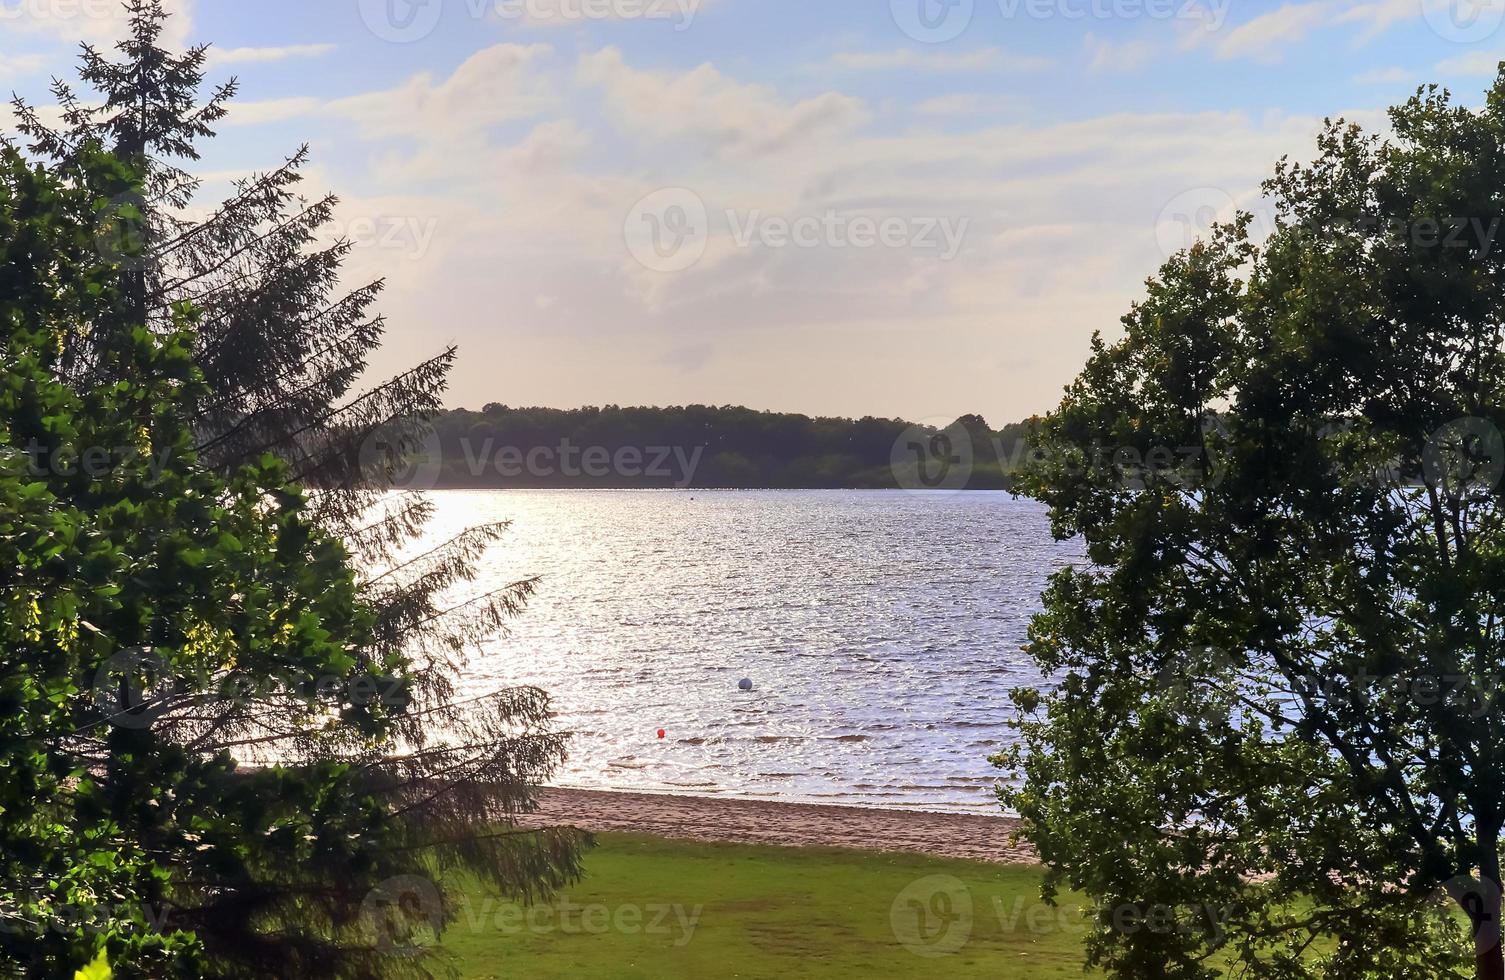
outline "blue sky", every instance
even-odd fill
[[[816,414],[893,415],[928,421],[978,411],[997,424],[1050,408],[1080,365],[1093,329],[1110,333],[1160,261],[1214,217],[1244,206],[1264,214],[1257,184],[1281,155],[1307,156],[1323,115],[1341,115],[1382,130],[1385,109],[1426,80],[1445,83],[1470,105],[1479,102],[1505,49],[1505,0],[1314,0],[1282,4],[1221,0],[208,0],[174,0],[173,42],[214,42],[214,77],[239,76],[242,98],[202,162],[212,185],[277,163],[303,141],[314,149],[307,189],[341,194],[340,232],[357,241],[350,281],[386,276],[390,339],[374,364],[389,373],[453,341],[461,345],[452,405],[737,403]],[[0,0],[0,83],[45,107],[50,75],[70,76],[76,42],[108,43],[120,26],[110,0]]]

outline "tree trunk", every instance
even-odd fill
[[[1476,957],[1476,980],[1505,980],[1505,958],[1502,954],[1500,920],[1501,904],[1498,891],[1494,891],[1493,910],[1486,913],[1490,918],[1474,922]]]
[[[1502,908],[1500,884],[1486,876],[1481,879],[1469,880],[1450,886],[1448,890],[1456,902],[1468,915],[1472,929],[1476,954],[1476,980],[1505,980],[1505,954],[1502,950],[1501,912]]]

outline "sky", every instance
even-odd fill
[[[1050,410],[1083,362],[1094,330],[1110,337],[1163,259],[1240,206],[1270,222],[1258,185],[1283,155],[1308,159],[1325,115],[1384,130],[1385,109],[1431,81],[1478,105],[1505,52],[1505,0],[498,0],[170,0],[172,44],[212,42],[210,82],[239,77],[242,92],[199,165],[211,188],[278,165],[303,142],[312,147],[306,190],[341,196],[337,233],[354,241],[349,284],[384,276],[388,342],[372,358],[374,373],[393,374],[452,343],[461,348],[448,399],[451,407],[722,404],[822,415],[899,417],[936,423],[977,412],[996,425]],[[73,77],[79,41],[108,45],[121,29],[113,0],[0,0],[0,86],[46,107],[51,76]]]

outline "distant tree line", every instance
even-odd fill
[[[993,430],[980,416],[966,415],[941,430],[899,420],[869,417],[852,420],[760,411],[732,406],[623,407],[612,405],[575,409],[515,408],[493,403],[478,412],[459,409],[434,416],[433,465],[424,482],[443,488],[553,488],[1008,489],[1012,471],[1022,463],[1028,421]]]

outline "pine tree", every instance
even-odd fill
[[[426,414],[438,408],[455,351],[450,348],[383,384],[359,391],[357,384],[385,326],[373,309],[382,281],[342,291],[339,275],[352,243],[318,243],[339,202],[332,195],[309,200],[299,194],[308,148],[303,146],[280,166],[242,181],[206,218],[187,214],[201,187],[190,169],[237,89],[233,80],[200,99],[208,48],[173,54],[158,46],[166,15],[159,0],[128,0],[129,28],[114,61],[86,44],[79,76],[97,97],[83,97],[65,82],[53,83],[64,125],[50,129],[28,103],[15,99],[20,134],[32,156],[66,169],[101,145],[141,176],[98,207],[95,243],[118,277],[116,329],[97,323],[61,336],[57,375],[80,392],[123,379],[111,349],[139,323],[158,336],[174,336],[191,304],[191,356],[205,383],[191,418],[195,459],[226,477],[271,456],[280,460],[290,484],[308,487],[307,517],[323,533],[343,540],[359,573],[359,600],[373,611],[368,651],[402,651],[404,705],[380,740],[313,738],[285,715],[276,695],[249,711],[243,698],[193,698],[162,709],[152,730],[179,739],[182,750],[208,760],[230,752],[243,763],[306,769],[332,765],[356,767],[363,785],[385,799],[383,819],[400,824],[444,865],[477,871],[513,894],[546,890],[576,872],[582,837],[566,831],[519,833],[505,828],[514,815],[535,809],[534,787],[547,780],[564,756],[565,738],[551,729],[548,697],[533,688],[460,693],[455,684],[467,659],[522,609],[535,584],[529,579],[460,602],[449,598],[474,578],[476,563],[505,531],[504,523],[474,528],[435,548],[413,555],[432,506],[422,495],[394,490],[393,479],[423,440]],[[202,927],[246,939],[245,890],[218,890]],[[261,881],[271,895],[283,886]]]

